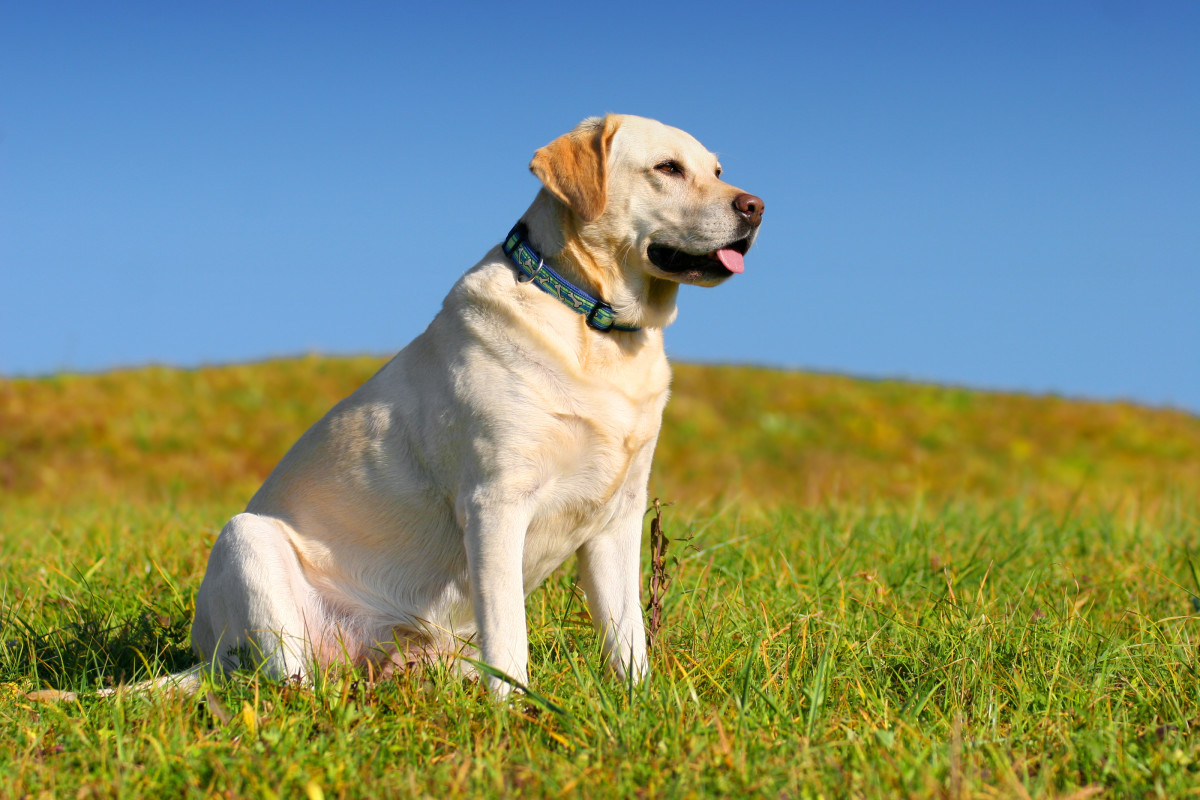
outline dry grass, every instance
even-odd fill
[[[756,504],[817,506],[837,502],[1015,498],[1060,510],[1073,504],[1109,508],[1133,504],[1146,510],[1181,497],[1200,497],[1200,418],[1178,411],[1115,403],[1088,402],[743,367],[710,367],[676,365],[674,387],[657,454],[651,493],[690,505],[727,497]],[[7,496],[80,501],[107,498],[243,503],[304,429],[374,373],[383,362],[375,357],[333,358],[310,356],[255,364],[185,370],[156,367],[100,374],[0,381],[0,488]]]

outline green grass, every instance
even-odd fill
[[[231,467],[202,488],[179,456],[178,482],[157,494],[144,487],[155,453],[189,451],[204,464],[227,464],[232,455],[208,455],[202,442],[238,438],[235,419],[249,431],[273,406],[272,392],[244,389],[282,369],[303,389],[303,370],[288,363],[216,370],[207,390],[201,373],[158,372],[124,390],[118,375],[8,385],[5,434],[13,478],[0,510],[0,797],[320,797],[455,796],[1080,797],[1179,797],[1200,795],[1200,627],[1200,518],[1184,455],[1195,418],[1133,407],[999,396],[803,375],[811,418],[764,390],[798,379],[766,373],[685,368],[675,399],[732,416],[721,441],[706,433],[708,411],[669,420],[668,452],[726,450],[784,465],[797,458],[778,439],[791,426],[819,452],[846,454],[838,497],[752,493],[760,477],[727,489],[725,503],[680,502],[665,512],[672,556],[663,635],[653,651],[651,680],[635,688],[607,675],[569,563],[529,600],[532,697],[497,707],[478,686],[433,668],[372,685],[363,674],[328,675],[312,687],[283,686],[244,673],[189,698],[166,693],[101,699],[87,692],[191,665],[186,633],[208,550],[225,519],[239,510],[246,471]],[[874,433],[857,423],[841,433],[823,428],[873,417],[875,404],[892,416],[880,422],[917,439],[942,426],[945,463],[979,464],[979,483],[939,467],[902,497],[874,489],[876,453],[862,453]],[[192,415],[193,424],[170,431],[155,418],[88,428],[88,408],[73,410],[82,421],[43,434],[10,423],[55,417],[44,398],[59,393],[73,401],[104,378],[112,399],[186,383],[169,415]],[[107,472],[80,458],[84,485],[72,493],[70,461],[55,453],[85,451],[92,435],[126,471]],[[1091,453],[1090,480],[1066,472],[1056,492],[1021,491],[1030,481],[1052,483],[1071,453]],[[1027,431],[1035,456],[988,445],[1006,425]],[[655,490],[684,485],[693,466],[667,460],[656,471]],[[189,398],[204,392],[242,405],[212,412]],[[26,693],[46,689],[79,692],[75,701],[39,702]],[[282,417],[301,430],[309,414],[288,397]],[[122,432],[140,427],[144,449],[125,455]],[[24,469],[53,469],[53,487],[23,478]],[[1076,416],[1081,430],[1104,429],[1108,439],[1061,432]],[[987,431],[973,431],[960,415],[994,421]],[[691,441],[677,429],[691,418],[703,440]],[[730,382],[715,398],[694,387]],[[1005,466],[1024,473],[1014,484],[1001,481]],[[280,422],[279,441],[299,434]],[[261,435],[246,450],[259,456]]]
[[[273,684],[246,673],[191,700],[168,695],[39,704],[16,692],[45,687],[83,691],[188,665],[186,635],[194,590],[222,510],[121,507],[42,518],[34,507],[6,516],[3,681],[10,688],[0,716],[0,796],[61,796],[89,788],[98,796],[300,796],[318,786],[325,797],[507,795],[668,796],[749,794],[799,796],[1053,796],[1101,786],[1114,796],[1182,796],[1200,793],[1200,741],[1192,732],[1200,717],[1196,648],[1195,518],[1180,508],[1151,524],[1110,514],[1069,518],[1007,506],[985,512],[974,505],[964,508],[852,511],[786,509],[743,517],[733,508],[701,518],[667,517],[676,562],[666,604],[666,633],[654,652],[652,680],[632,688],[606,674],[569,569],[556,575],[529,603],[534,688],[540,697],[497,709],[478,687],[436,670],[370,686],[363,675],[332,676],[312,690]]]

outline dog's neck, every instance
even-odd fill
[[[574,212],[543,188],[521,219],[527,226],[530,243],[563,277],[611,305],[620,323],[636,327],[664,328],[675,320],[677,312],[676,301],[679,284],[649,275],[633,264],[627,264],[621,257],[626,244],[605,239],[602,225],[582,222]]]

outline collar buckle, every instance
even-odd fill
[[[615,313],[611,305],[601,300],[597,300],[592,308],[586,315],[586,324],[593,329],[603,332],[607,332],[611,330],[615,321]],[[602,317],[603,321],[596,321],[599,313]]]

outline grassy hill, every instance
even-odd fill
[[[1060,508],[1073,503],[1111,507],[1132,504],[1148,507],[1200,495],[1200,418],[1177,411],[1145,408],[1125,403],[1101,403],[752,368],[678,364],[656,460],[651,492],[692,505],[723,498],[768,505],[874,501],[1014,499]],[[371,376],[384,361],[375,357],[310,357],[189,370],[154,367],[97,374],[0,381],[0,490],[10,497],[54,497],[58,501],[104,499],[245,502],[293,441],[331,406]]]
[[[178,670],[195,663],[187,638],[196,594],[214,538],[302,431],[381,366],[382,359],[313,357],[195,370],[151,368],[0,383],[0,797],[761,797],[1196,797],[1200,767],[1200,559],[1200,419],[1176,411],[737,367],[678,366],[650,488],[666,501],[671,553],[661,632],[651,651],[651,678],[635,688],[608,675],[569,562],[528,599],[532,695],[499,708],[476,686],[435,665],[380,682],[359,671],[332,673],[303,688],[242,671],[188,698],[168,693],[97,698],[94,689]]]

